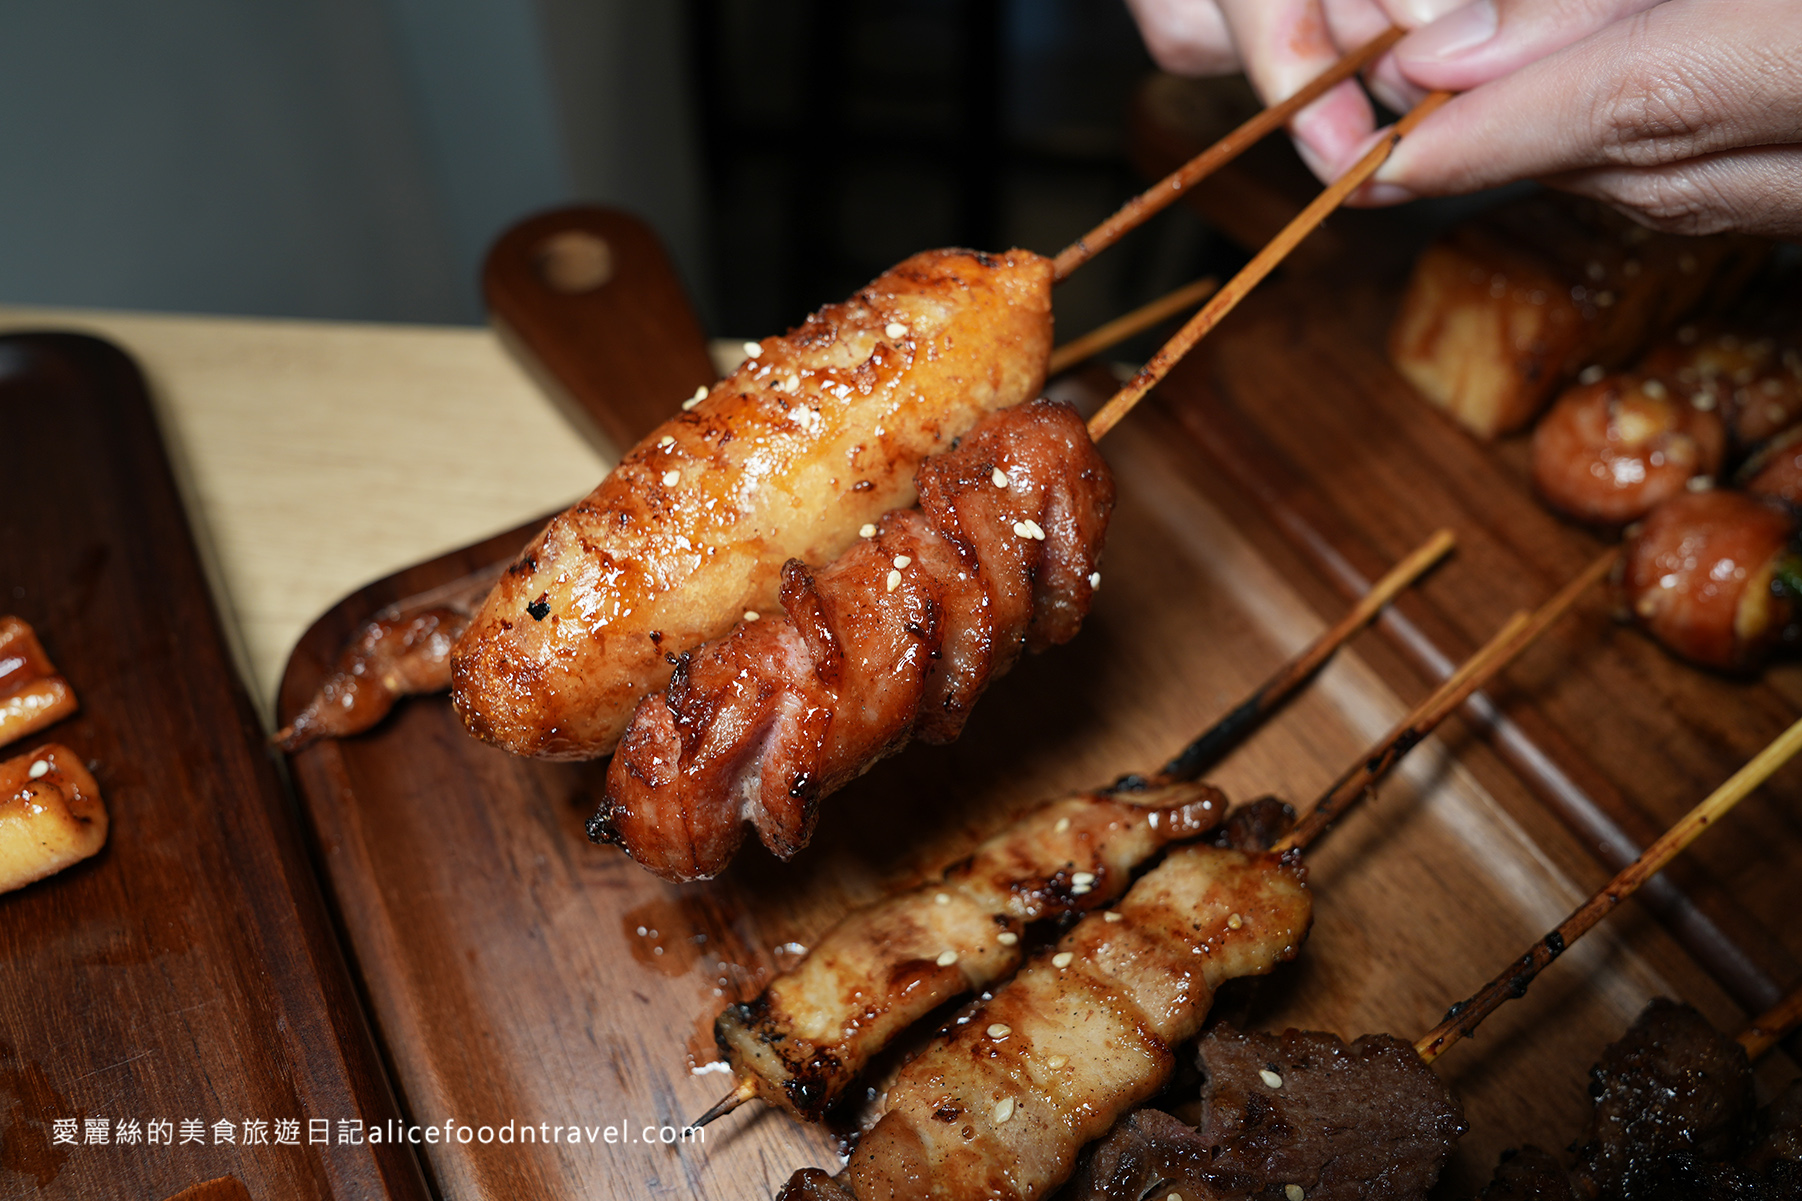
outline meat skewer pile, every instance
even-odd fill
[[[1225,815],[1225,798],[1215,789],[1193,781],[1262,716],[1272,711],[1390,601],[1451,549],[1451,536],[1442,530],[1392,569],[1342,618],[1151,778],[1128,776],[1113,787],[1049,802],[1008,826],[946,871],[940,880],[895,896],[849,917],[828,933],[805,960],[777,978],[753,1001],[728,1008],[716,1023],[716,1040],[742,1083],[694,1123],[703,1125],[755,1096],[805,1119],[819,1120],[880,1047],[943,1003],[1006,976],[1019,966],[1024,925],[1103,907],[1123,893],[1134,871],[1166,846],[1215,829]]]

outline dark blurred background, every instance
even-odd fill
[[[1126,160],[1129,102],[1152,67],[1121,0],[161,0],[11,0],[0,60],[0,302],[430,323],[482,321],[476,276],[484,249],[507,225],[540,208],[587,200],[623,206],[648,217],[669,245],[712,333],[732,335],[780,330],[918,248],[949,244],[1056,250],[1143,184]],[[1075,333],[1197,275],[1232,254],[1187,211],[1176,208],[1059,291],[1059,326]]]

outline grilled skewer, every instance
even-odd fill
[[[1451,534],[1441,530],[1394,567],[1342,618],[1185,749],[1152,781],[1130,776],[1113,788],[1051,802],[1018,819],[932,883],[858,911],[829,931],[801,964],[774,979],[754,1001],[727,1008],[715,1023],[716,1039],[741,1084],[693,1123],[704,1125],[757,1095],[805,1119],[818,1119],[879,1048],[898,1032],[957,995],[982,987],[1018,966],[1020,924],[1103,906],[1123,892],[1132,871],[1169,843],[1194,837],[1220,821],[1225,802],[1216,789],[1188,783],[1299,686],[1394,597],[1452,548]]]
[[[1252,853],[1187,845],[1172,852],[1110,912],[1090,915],[907,1066],[888,1092],[886,1113],[864,1137],[838,1184],[813,1171],[796,1175],[783,1193],[789,1198],[851,1194],[859,1200],[920,1196],[1041,1197],[1066,1176],[1081,1146],[1162,1085],[1168,1075],[1172,1045],[1198,1033],[1217,984],[1236,975],[1261,974],[1295,953],[1310,916],[1300,853],[1329,826],[1321,822],[1299,827],[1272,852]],[[1526,644],[1520,632],[1536,623],[1525,613],[1507,624],[1481,658],[1493,671]],[[1481,673],[1460,674],[1438,689],[1428,703],[1449,714],[1448,695],[1469,696]],[[1546,607],[1561,612],[1577,594],[1567,588]],[[1423,731],[1406,721],[1399,736],[1411,747]]]
[[[56,670],[29,623],[15,616],[2,616],[0,620],[0,747],[41,730],[74,713],[78,707],[76,695],[66,679]]]

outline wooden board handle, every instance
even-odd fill
[[[715,381],[705,335],[665,249],[649,225],[622,210],[580,205],[539,214],[512,227],[495,242],[483,265],[482,284],[492,320],[504,341],[588,435],[600,434],[603,450],[622,452],[675,412],[697,387]]]

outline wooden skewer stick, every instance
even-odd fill
[[[1311,232],[1354,191],[1376,172],[1402,138],[1452,97],[1450,92],[1431,92],[1390,130],[1358,163],[1328,187],[1296,217],[1163,346],[1143,368],[1087,423],[1092,439],[1099,440],[1121,420],[1170,371],[1199,340],[1213,328]]]
[[[1802,987],[1798,987],[1773,1007],[1757,1017],[1737,1038],[1750,1060],[1758,1059],[1793,1029],[1802,1024]]]
[[[1415,1051],[1429,1064],[1474,1030],[1478,1024],[1509,999],[1522,997],[1536,976],[1578,938],[1592,928],[1758,786],[1802,748],[1802,722],[1797,721],[1602,888],[1511,966],[1470,998],[1452,1007],[1443,1022],[1415,1043]]]
[[[1349,612],[1276,671],[1256,691],[1173,757],[1160,771],[1159,780],[1194,780],[1220,759],[1269,713],[1276,709],[1331,658],[1338,648],[1376,619],[1382,610],[1399,594],[1448,553],[1456,543],[1451,530],[1441,529],[1397,564],[1365,594]]]
[[[1169,317],[1199,304],[1218,289],[1220,283],[1213,277],[1204,277],[1181,287],[1099,327],[1054,350],[1049,360],[1047,375],[1052,376],[1155,325]]]
[[[1335,86],[1357,73],[1396,43],[1405,31],[1394,27],[1363,46],[1350,51],[1294,95],[1258,113],[1216,143],[1129,202],[1108,219],[1059,253],[1054,262],[1054,281],[1061,282],[1083,264],[1182,196],[1184,192],[1269,134],[1284,126],[1295,114]]]
[[[1582,594],[1611,568],[1619,552],[1610,548],[1534,613],[1516,612],[1499,631],[1394,728],[1379,747],[1343,775],[1295,828],[1272,848],[1278,851],[1309,846],[1370,789],[1374,782],[1402,756],[1454,712],[1477,690],[1502,670],[1572,607]]]
[[[1316,638],[1246,699],[1185,748],[1160,772],[1156,782],[1195,779],[1226,750],[1295,691],[1349,639],[1371,622],[1394,597],[1411,584],[1455,546],[1455,537],[1450,530],[1437,531],[1383,576],[1340,621]],[[755,1084],[748,1079],[739,1082],[733,1090],[693,1121],[692,1126],[700,1128],[758,1096]],[[1138,777],[1126,777],[1138,783],[1149,783]]]

